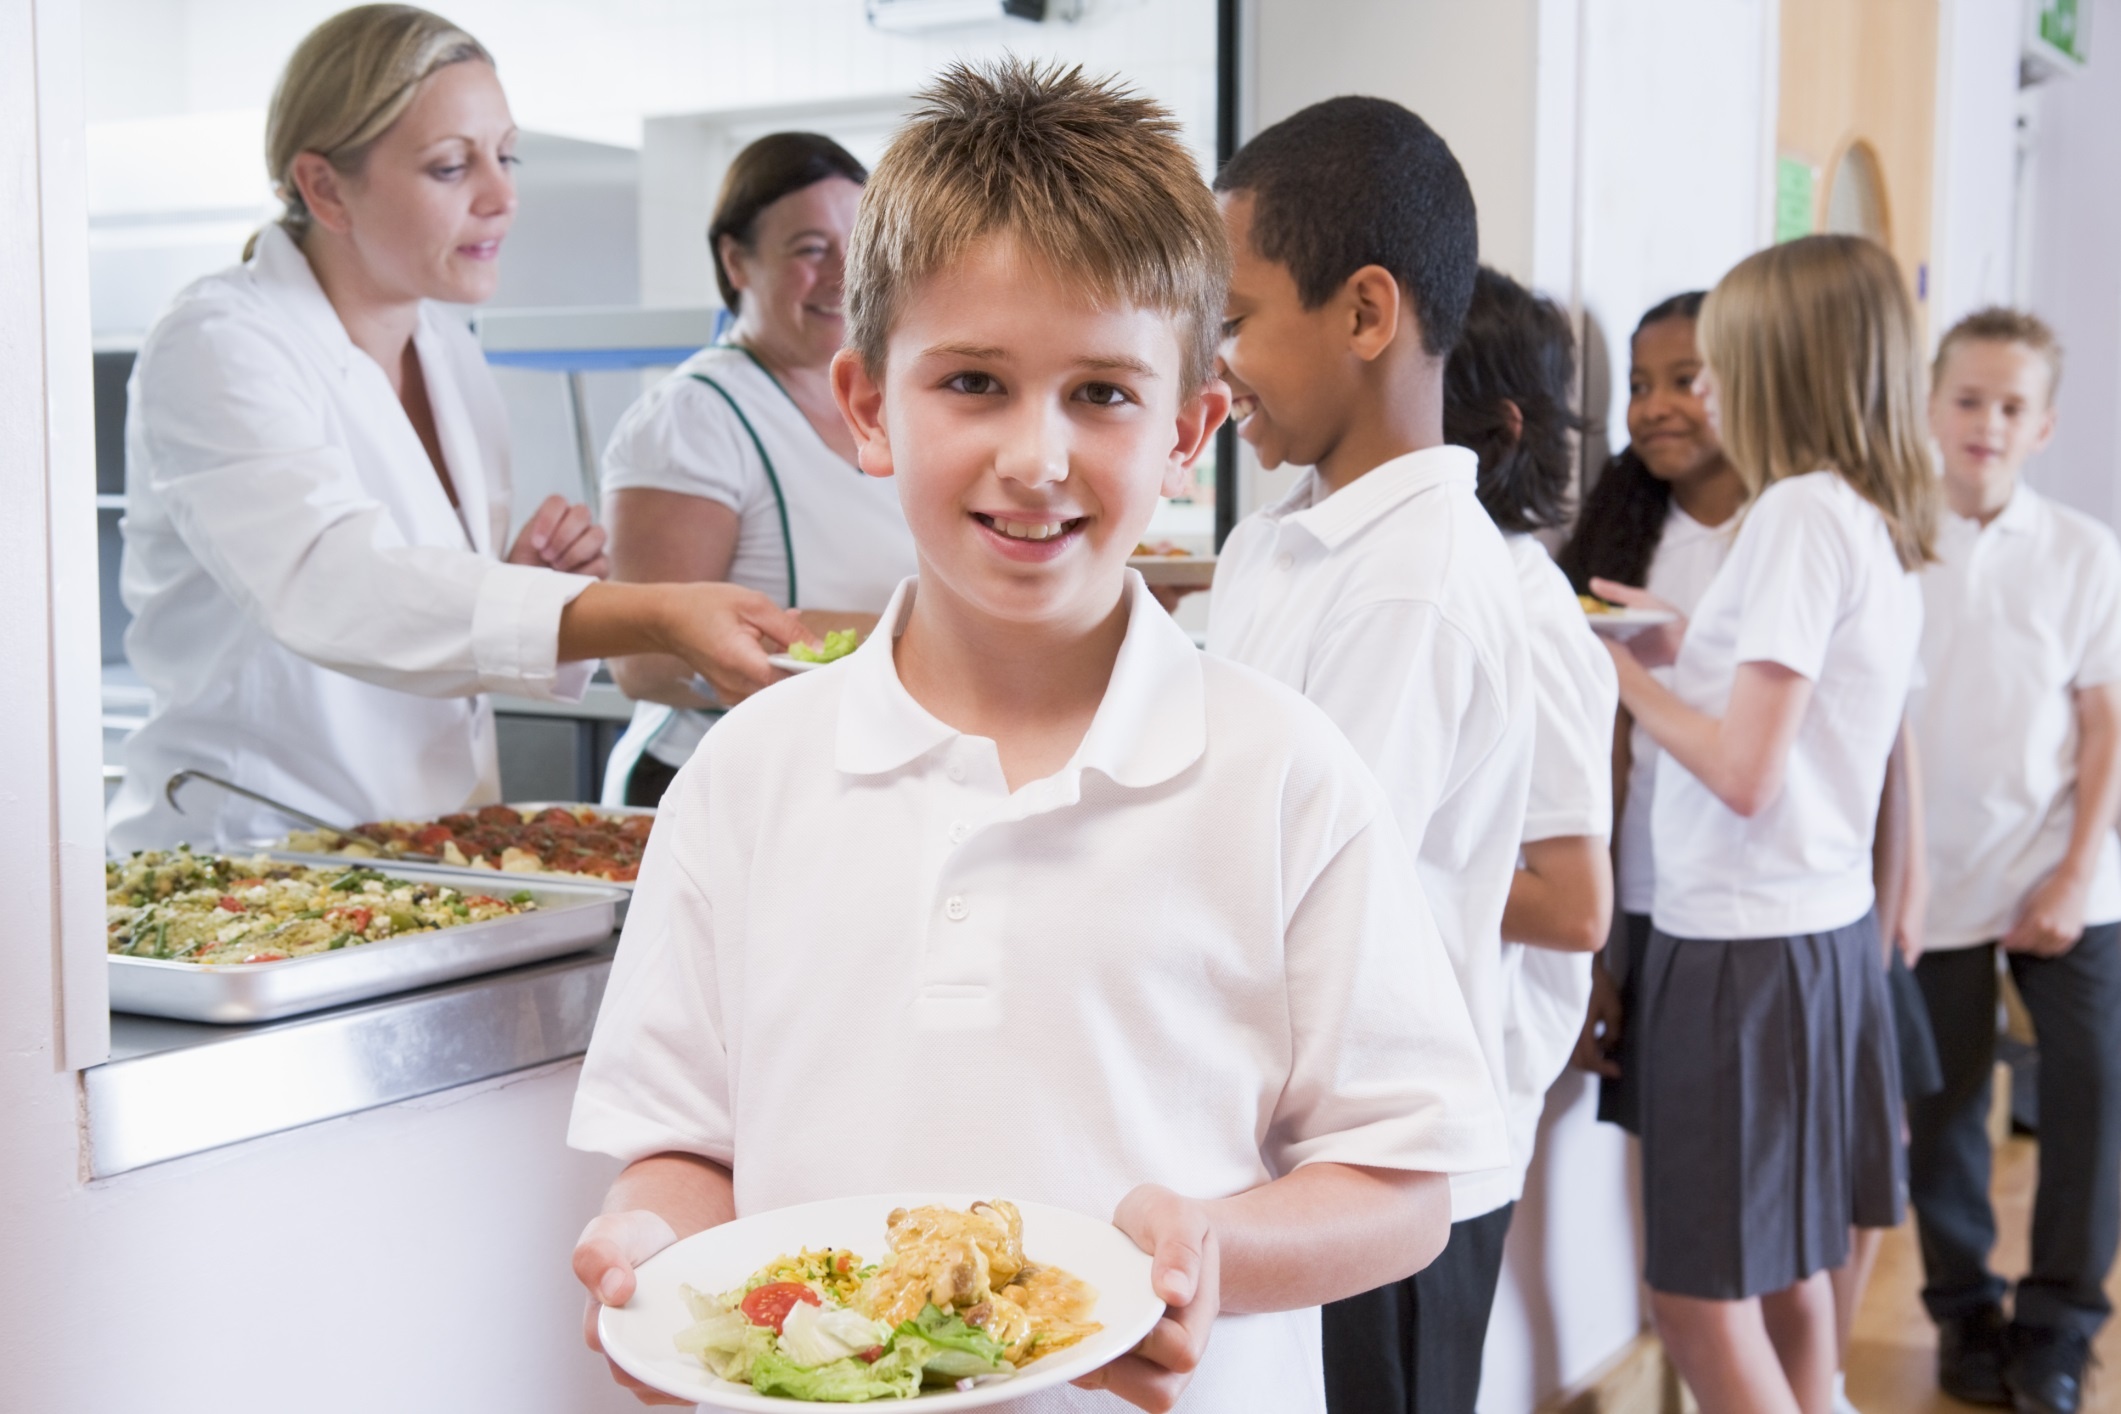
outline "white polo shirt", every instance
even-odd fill
[[[1526,843],[1573,836],[1607,837],[1612,827],[1611,748],[1618,691],[1614,661],[1589,627],[1574,590],[1539,541],[1527,533],[1505,537],[1520,578],[1536,712],[1533,763],[1523,838]],[[1503,942],[1503,1042],[1515,1194],[1521,1195],[1548,1089],[1563,1070],[1581,1030],[1591,993],[1591,956],[1507,941]]]
[[[1622,912],[1648,916],[1655,903],[1656,867],[1651,823],[1657,765],[1663,751],[1638,722],[1630,725],[1630,767],[1618,833],[1616,889]],[[1736,529],[1736,520],[1712,527],[1698,521],[1674,503],[1670,506],[1644,588],[1690,617],[1729,552]],[[1650,669],[1651,676],[1669,688],[1671,681],[1670,667]]]
[[[1776,662],[1811,680],[1814,690],[1789,752],[1782,791],[1752,818],[1739,816],[1671,758],[1660,764],[1653,820],[1658,876],[1653,921],[1668,936],[1697,940],[1785,937],[1826,932],[1858,921],[1873,907],[1873,841],[1886,763],[1902,720],[1922,629],[1923,605],[1917,577],[1900,567],[1882,514],[1837,474],[1819,470],[1768,485],[1745,514],[1728,559],[1697,606],[1673,671],[1672,690],[1687,705],[1713,716],[1723,716],[1739,663]]]
[[[1518,574],[1499,532],[1475,495],[1476,455],[1468,449],[1445,446],[1394,458],[1329,496],[1313,471],[1281,503],[1250,516],[1233,531],[1219,558],[1211,599],[1209,650],[1261,670],[1304,694],[1339,725],[1385,787],[1498,1086],[1503,1082],[1500,924],[1523,833],[1533,749],[1533,695]],[[1478,1217],[1511,1200],[1512,1175],[1505,1169],[1453,1181],[1453,1220]]]
[[[692,495],[725,506],[740,518],[728,580],[794,608],[876,614],[916,566],[914,546],[901,509],[896,479],[867,476],[828,445],[772,375],[743,347],[720,345],[700,350],[637,400],[620,419],[602,459],[602,490],[653,489]],[[654,730],[646,751],[670,766],[684,763],[714,720],[714,714],[639,704],[635,717]]]
[[[1471,1026],[1376,784],[1324,717],[1293,694],[1237,666],[1203,656],[1131,575],[1129,625],[1104,699],[1075,757],[1051,777],[1008,790],[992,740],[962,734],[925,712],[899,683],[892,646],[912,606],[912,580],[893,599],[881,632],[843,663],[778,684],[729,712],[666,794],[582,1076],[568,1142],[628,1159],[673,1150],[732,1165],[739,1214],[832,1196],[942,1188],[1042,1201],[1101,1216],[1144,1181],[1203,1197],[1237,1194],[1314,1161],[1445,1172],[1504,1163],[1508,1141]],[[1324,1409],[1316,1310],[1224,1318],[1181,1409]],[[1007,1406],[1014,1410],[1109,1410],[1110,1397],[1069,1388]]]
[[[2107,527],[2021,486],[1989,525],[1946,513],[1940,527],[1937,562],[1920,575],[1925,608],[1921,660],[1925,682],[1910,699],[1923,777],[1932,887],[1927,922],[1927,946],[1940,951],[1993,941],[2009,931],[2030,894],[2066,855],[2075,816],[2078,738],[2074,691],[2121,680],[2121,552]],[[2088,926],[2121,920],[2121,848],[2107,831],[2085,907]]]

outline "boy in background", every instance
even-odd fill
[[[1945,1089],[1910,1107],[1910,1184],[1927,1275],[1924,1300],[1939,1327],[1939,1385],[1963,1401],[2014,1406],[2023,1414],[2076,1414],[2091,1340],[2111,1312],[2103,1291],[2121,1224],[2121,854],[2113,830],[2121,798],[2121,553],[2108,529],[2021,484],[2024,464],[2052,438],[2061,353],[2049,328],[2029,314],[1992,308],[1967,317],[1945,335],[1934,364],[1930,419],[1942,456],[1947,504],[1935,564],[1924,573],[1923,685],[1913,696],[1912,717],[1924,772],[1931,884],[1926,952],[1915,969],[1934,1029]],[[1986,1128],[1995,1045],[1999,947],[2039,1035],[2039,1184],[2033,1217],[2031,1272],[2019,1282],[2009,1324],[2001,1308],[2007,1284],[1987,1266],[1997,1233],[1989,1198],[1991,1155]]]
[[[836,666],[788,681],[727,716],[674,781],[643,871],[576,1101],[569,1141],[629,1162],[573,1258],[594,1305],[628,1300],[637,1263],[679,1236],[765,1208],[867,1192],[973,1191],[1109,1214],[1148,1253],[1167,1317],[1135,1352],[1083,1382],[1151,1409],[1315,1411],[1324,1408],[1317,1318],[1307,1309],[1405,1275],[1435,1255],[1448,1229],[1447,1173],[1507,1162],[1494,1089],[1385,800],[1330,722],[1294,692],[1197,651],[1125,565],[1163,489],[1176,491],[1227,409],[1212,367],[1228,264],[1218,212],[1165,110],[1072,72],[1013,64],[949,71],[919,102],[867,187],[847,260],[850,347],[834,363],[835,388],[868,475],[896,475],[920,562],[862,648]],[[1007,1406],[1027,1411],[1110,1408],[1100,1396],[1062,1387]]]
[[[1535,720],[1523,611],[1512,555],[1476,495],[1476,454],[1444,443],[1444,370],[1472,297],[1478,249],[1475,207],[1463,171],[1440,137],[1415,115],[1386,100],[1342,97],[1310,107],[1258,134],[1217,178],[1234,259],[1221,359],[1241,432],[1269,469],[1287,463],[1311,468],[1285,499],[1240,523],[1223,548],[1212,592],[1209,648],[1299,689],[1340,726],[1386,790],[1487,1058],[1498,1104],[1505,1105],[1500,934],[1525,822]],[[1470,1414],[1513,1198],[1514,1174],[1508,1166],[1453,1178],[1451,1242],[1427,1270],[1326,1308],[1328,1404],[1338,1414],[1417,1410]]]

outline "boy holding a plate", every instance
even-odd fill
[[[576,1102],[569,1142],[629,1162],[575,1250],[574,1268],[596,1304],[628,1301],[640,1262],[679,1237],[771,1207],[866,1193],[975,1191],[1111,1217],[1147,1253],[1166,1316],[1132,1353],[1079,1381],[1148,1409],[1323,1411],[1318,1305],[1405,1277],[1441,1249],[1451,1219],[1447,1174],[1505,1167],[1508,1149],[1495,1088],[1388,803],[1331,721],[1291,690],[1196,650],[1125,565],[1163,489],[1180,486],[1230,404],[1213,370],[1229,273],[1217,208],[1167,112],[1106,83],[1014,62],[949,71],[920,101],[866,188],[847,264],[850,346],[834,364],[835,387],[868,475],[896,475],[920,560],[868,643],[841,664],[794,679],[731,713],[673,783],[648,855]],[[1064,1384],[1011,1404],[1028,1411],[1111,1407]]]

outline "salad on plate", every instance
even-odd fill
[[[1022,1217],[1014,1204],[997,1200],[961,1210],[938,1206],[895,1209],[887,1219],[888,1253],[876,1264],[841,1249],[807,1250],[769,1262],[736,1288],[716,1295],[680,1288],[695,1323],[676,1334],[675,1345],[721,1379],[748,1385],[758,1394],[827,1403],[913,1398],[925,1388],[967,1388],[1010,1376],[1019,1368],[1102,1330],[1091,1317],[1099,1295],[1089,1284],[1061,1269],[1032,1262],[1022,1250]]]

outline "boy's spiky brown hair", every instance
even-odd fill
[[[874,374],[883,370],[886,342],[906,293],[989,235],[1006,234],[1056,270],[1083,282],[1089,298],[1163,310],[1177,321],[1186,394],[1212,378],[1229,272],[1227,240],[1216,204],[1167,109],[1110,81],[1088,79],[1081,70],[1010,59],[987,65],[954,64],[917,98],[911,116],[878,163],[863,196],[847,256],[846,301],[850,343]]]

